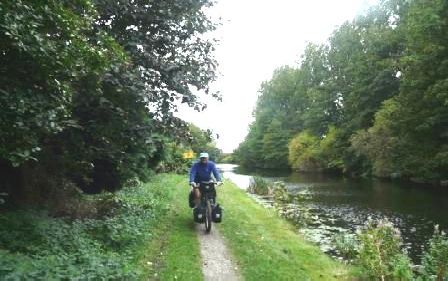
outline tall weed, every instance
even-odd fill
[[[270,185],[270,182],[261,177],[257,176],[254,176],[250,181],[250,183],[247,191],[250,193],[261,195],[270,195],[272,192]]]
[[[425,252],[423,256],[423,263],[422,261],[423,269],[423,275],[424,280],[448,280],[448,236],[442,231],[440,231],[438,226],[436,225],[433,237],[429,240],[429,248]]]
[[[367,276],[372,279],[381,280],[412,280],[413,276],[412,265],[407,253],[402,250],[402,238],[399,230],[386,220],[381,220],[377,222],[368,221],[365,227],[358,232],[357,237],[359,241],[359,252],[356,260]]]

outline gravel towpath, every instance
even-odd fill
[[[203,263],[202,269],[205,281],[240,281],[242,279],[238,273],[238,269],[232,259],[228,249],[224,241],[217,228],[215,226],[207,235],[203,224],[196,224],[196,229],[200,245],[201,254]]]

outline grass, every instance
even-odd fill
[[[114,195],[91,196],[88,200],[114,203],[106,207],[113,209],[108,216],[86,219],[54,218],[42,211],[38,212],[31,210],[9,211],[0,213],[0,280],[67,280],[71,279],[88,280],[203,280],[199,244],[187,198],[189,188],[186,184],[185,176],[162,174],[153,177],[150,182],[136,188],[126,188]],[[278,217],[273,210],[266,209],[257,204],[241,190],[231,183],[226,183],[219,191],[218,199],[225,209],[223,223],[218,226],[226,239],[230,249],[237,261],[243,277],[247,280],[336,280],[347,279],[351,269],[329,258],[318,249],[299,236],[293,226]]]
[[[153,257],[151,262],[154,266],[149,279],[162,280],[203,280],[201,265],[202,267],[199,245],[194,227],[192,212],[188,205],[187,197],[189,188],[185,183],[185,177],[176,175],[168,175],[177,180],[175,185],[166,186],[167,190],[171,193],[171,201],[169,205],[169,211],[163,219],[165,221],[159,225],[158,238],[153,240],[147,249],[149,249],[149,255]]]
[[[320,251],[318,247],[307,242],[300,236],[292,225],[279,217],[272,209],[267,209],[258,204],[234,184],[226,181],[218,195],[218,200],[224,208],[223,219],[220,229],[226,240],[228,245],[236,260],[243,276],[247,281],[254,280],[339,280],[350,279],[352,269],[330,258]]]
[[[125,188],[115,194],[103,194],[85,197],[89,209],[105,205],[106,216],[77,219],[66,217],[53,218],[44,210],[27,209],[17,210],[5,210],[0,213],[0,280],[146,280],[150,279],[173,280],[197,280],[202,278],[199,248],[195,232],[192,227],[192,216],[187,203],[188,188],[184,176],[161,174],[153,177],[151,181],[138,187]]]

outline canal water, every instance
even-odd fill
[[[368,219],[387,219],[400,229],[404,241],[404,245],[415,263],[420,263],[422,251],[434,231],[434,227],[437,223],[443,231],[448,229],[448,188],[394,182],[371,179],[356,180],[333,175],[322,174],[296,173],[273,171],[262,171],[250,172],[239,169],[237,165],[225,164],[220,164],[219,167],[225,178],[229,179],[243,189],[247,188],[253,175],[261,176],[270,181],[283,181],[291,194],[298,194],[300,198],[300,210],[306,214],[306,219],[299,224],[298,231],[308,239],[318,244],[324,252],[334,255],[333,240],[335,236],[341,233],[354,234],[358,228],[362,227]]]

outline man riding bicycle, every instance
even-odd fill
[[[192,185],[191,195],[194,199],[195,206],[199,205],[201,198],[201,194],[199,189],[199,185],[201,182],[210,181],[212,174],[217,182],[218,180],[218,186],[221,182],[221,178],[220,174],[217,169],[215,163],[209,160],[209,155],[205,152],[201,152],[199,158],[199,162],[194,163],[190,171],[190,178],[189,176],[190,183],[191,187]]]

